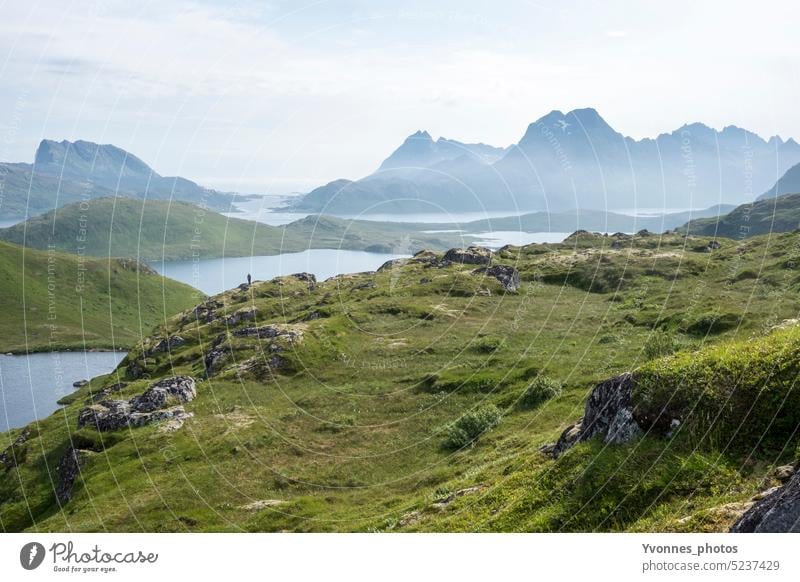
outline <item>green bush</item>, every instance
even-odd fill
[[[613,334],[605,334],[598,339],[598,344],[609,344],[616,343],[619,341],[617,337]]]
[[[519,407],[526,409],[532,409],[547,401],[561,394],[561,386],[558,382],[547,376],[543,375],[539,375],[528,385],[522,394],[519,401]]]
[[[670,333],[663,330],[655,330],[648,337],[644,344],[643,350],[644,358],[650,360],[670,355],[676,351],[678,346],[674,336]]]
[[[499,423],[502,417],[501,411],[494,405],[489,404],[466,413],[448,427],[444,447],[451,449],[459,449],[467,446],[476,441],[479,437]]]

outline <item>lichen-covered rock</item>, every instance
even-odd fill
[[[237,337],[251,337],[261,339],[284,338],[290,343],[299,342],[302,338],[302,331],[299,329],[281,325],[264,325],[266,326],[249,327],[240,329],[233,332],[233,335]]]
[[[180,335],[174,335],[167,338],[163,338],[150,349],[149,352],[151,354],[169,352],[179,347],[183,346],[186,342]]]
[[[133,398],[129,401],[132,410],[136,412],[151,412],[158,409],[166,407],[170,402],[176,402],[183,403],[191,401],[196,397],[196,385],[194,379],[188,376],[175,376],[157,382],[153,384],[142,394]]]
[[[127,378],[132,380],[136,380],[143,377],[145,373],[145,366],[143,362],[139,360],[135,359],[131,359],[127,364],[125,370],[125,374]]]
[[[185,321],[197,321],[203,323],[207,323],[213,321],[216,317],[216,311],[224,306],[222,303],[216,300],[209,300],[195,307],[190,313],[188,317]]]
[[[513,267],[504,265],[495,265],[490,267],[478,269],[474,272],[477,274],[482,274],[497,279],[506,291],[517,291],[520,286],[520,275],[517,269]]]
[[[27,449],[25,444],[32,434],[31,428],[26,427],[17,437],[0,455],[0,465],[7,471],[23,462],[27,452]]]
[[[255,319],[258,313],[258,309],[254,307],[247,307],[238,310],[231,314],[224,320],[227,325],[235,325],[243,321],[251,321]]]
[[[68,502],[72,497],[74,484],[80,473],[80,469],[87,457],[91,454],[90,452],[70,447],[59,461],[56,470],[58,481],[55,488],[55,494],[59,504],[62,505]]]
[[[758,501],[739,518],[729,530],[734,533],[783,533],[787,532],[800,533],[800,472],[795,472],[791,479],[784,485],[770,492]]]
[[[401,267],[409,263],[411,261],[408,259],[398,258],[400,259],[392,259],[387,261],[380,266],[377,270],[377,272],[381,272],[395,268]]]
[[[448,250],[445,254],[443,259],[445,262],[478,265],[487,265],[491,263],[492,259],[492,251],[488,248],[476,246],[471,246],[465,249],[463,248],[455,248]]]
[[[317,280],[314,274],[309,273],[305,272],[295,273],[290,276],[294,278],[307,283],[309,291],[315,291],[317,284]]]
[[[151,385],[144,393],[129,400],[106,400],[82,409],[78,415],[78,427],[92,427],[102,432],[118,430],[129,427],[136,427],[163,420],[181,420],[193,416],[186,412],[182,406],[169,406],[176,402],[189,402],[196,397],[196,387],[194,379],[188,376],[177,376],[162,380]]]
[[[225,343],[228,337],[224,332],[214,339],[204,357],[205,375],[206,378],[211,377],[219,371],[231,353],[230,347]]]
[[[631,400],[634,383],[631,373],[626,373],[597,384],[588,398],[583,419],[563,432],[552,454],[557,457],[576,443],[586,441],[595,437],[602,437],[605,443],[621,443],[628,442],[642,435],[643,431],[635,417]]]

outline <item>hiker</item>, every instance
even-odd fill
[[[248,273],[247,276],[247,280],[248,288],[251,284],[251,274]]]

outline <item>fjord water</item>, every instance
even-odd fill
[[[313,273],[319,281],[340,274],[375,270],[388,260],[402,257],[407,255],[331,249],[311,249],[306,251],[269,256],[257,256],[164,262],[154,263],[151,266],[163,275],[190,285],[210,295],[232,288],[246,281],[248,273],[255,280],[268,280],[278,276],[302,272]]]
[[[76,381],[110,373],[125,356],[125,352],[50,352],[25,355],[0,355],[0,432],[6,431],[10,428],[20,427],[34,420],[46,417],[58,408],[58,400],[75,390],[71,384]]]

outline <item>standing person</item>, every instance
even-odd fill
[[[248,273],[247,276],[247,280],[248,288],[251,284],[251,274]]]

